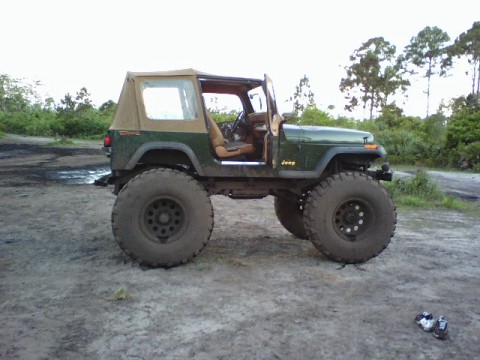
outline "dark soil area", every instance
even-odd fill
[[[36,184],[42,184],[46,185],[51,183],[68,184],[93,183],[93,179],[98,178],[102,174],[108,171],[108,160],[103,154],[100,147],[94,148],[62,147],[33,144],[0,143],[0,160],[2,164],[0,171],[2,178],[0,186],[26,186]]]

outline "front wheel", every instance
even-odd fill
[[[382,185],[371,177],[361,173],[346,172],[331,176],[314,188],[306,202],[304,214],[304,224],[309,239],[318,250],[332,260],[344,263],[358,263],[366,261],[382,252],[388,245],[396,227],[396,209],[390,196]]]
[[[279,221],[284,227],[288,231],[295,236],[301,239],[306,240],[308,239],[305,229],[303,219],[303,204],[299,202],[293,201],[289,199],[280,197],[275,197],[274,202],[274,207],[276,215]]]
[[[196,180],[178,170],[164,169],[154,169],[140,174],[126,184],[119,194],[115,203],[112,214],[112,225],[115,238],[122,249],[135,260],[145,265],[156,267],[172,267],[186,262],[195,256],[204,248],[208,241],[213,228],[213,210],[210,200],[205,191]]]

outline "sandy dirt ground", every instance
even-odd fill
[[[214,196],[215,227],[207,248],[191,263],[168,270],[143,268],[132,262],[116,244],[111,231],[110,216],[115,197],[108,189],[85,184],[108,166],[99,144],[87,143],[73,149],[50,147],[28,139],[8,136],[0,141],[0,359],[377,359],[472,359],[480,357],[480,220],[458,212],[430,210],[399,210],[397,232],[389,247],[376,258],[357,266],[334,263],[319,254],[309,242],[296,239],[281,227],[275,216],[272,197],[259,200],[237,201]],[[448,317],[450,336],[443,342],[421,330],[412,319],[422,310]],[[123,301],[112,301],[108,298],[123,285],[132,297]]]

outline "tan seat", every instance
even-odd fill
[[[220,129],[211,116],[210,113],[207,112],[208,119],[210,128],[209,133],[212,144],[216,154],[220,158],[229,158],[242,155],[251,154],[255,152],[254,145],[242,142],[225,143],[223,135]]]

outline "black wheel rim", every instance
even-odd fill
[[[163,244],[174,242],[175,240],[179,239],[185,230],[186,224],[186,213],[180,203],[170,198],[161,198],[150,203],[145,209],[143,216],[143,222],[144,228],[152,239]]]
[[[349,241],[359,241],[364,234],[372,227],[374,219],[372,210],[368,204],[359,200],[353,200],[342,203],[335,211],[333,217],[335,230],[339,233],[342,238]]]

